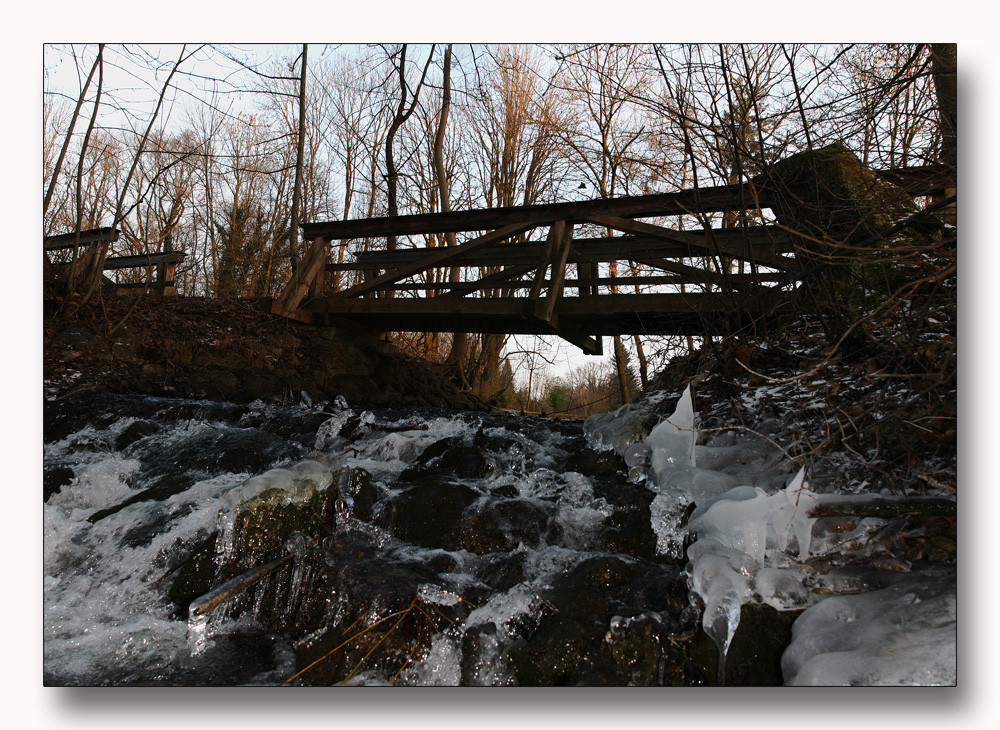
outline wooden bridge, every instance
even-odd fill
[[[166,295],[174,294],[174,277],[175,267],[184,261],[185,253],[181,251],[164,252],[125,256],[106,256],[103,262],[103,271],[127,269],[136,269],[145,270],[147,281],[115,283],[105,276],[101,285],[117,288],[142,288]],[[109,245],[117,241],[120,235],[118,229],[107,227],[81,231],[79,235],[75,232],[48,236],[43,239],[43,247],[46,252],[79,248],[78,254],[82,257],[96,258],[101,245]],[[69,267],[68,263],[50,264],[56,272]]]
[[[593,354],[602,354],[601,336],[631,334],[708,334],[754,326],[776,310],[804,268],[795,254],[804,238],[779,224],[680,231],[638,219],[746,211],[756,214],[774,204],[750,184],[684,190],[673,193],[572,202],[303,224],[303,238],[312,243],[272,311],[305,322],[330,325],[346,319],[383,331],[555,334]],[[356,254],[354,263],[328,263],[332,242],[399,236],[466,233],[473,236],[459,245],[368,251]],[[883,175],[915,196],[941,194],[946,184],[938,167],[888,171]],[[328,273],[360,272],[360,282],[330,294],[324,293]],[[622,261],[626,270],[636,271],[635,263],[656,272],[629,276],[600,276],[599,264]],[[478,279],[424,275],[426,271],[477,269]],[[575,229],[588,223],[613,234],[594,238],[575,238]],[[639,293],[639,287],[660,287],[674,285],[670,293]],[[715,262],[709,269],[690,265],[691,259]],[[691,285],[711,285],[706,291],[684,291]],[[539,228],[548,230],[544,238],[529,235]],[[732,274],[730,262],[744,262]]]

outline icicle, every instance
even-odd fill
[[[221,605],[225,604],[241,594],[248,588],[291,560],[293,556],[289,555],[243,574],[234,578],[193,601],[189,607],[188,642],[193,655],[202,652],[207,646],[209,613]]]

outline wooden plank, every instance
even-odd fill
[[[787,269],[796,265],[793,261],[782,259],[765,252],[749,252],[720,240],[711,238],[714,231],[697,236],[685,231],[677,231],[660,226],[622,218],[606,216],[591,216],[588,221],[621,231],[657,237],[670,242],[681,243],[701,251],[702,255],[725,256],[760,263],[774,268]]]
[[[423,257],[418,261],[403,265],[387,273],[356,285],[340,293],[340,297],[356,297],[367,292],[376,290],[382,285],[392,283],[434,267],[446,264],[455,265],[461,257],[479,248],[505,239],[536,227],[533,223],[516,223],[499,229],[453,247],[439,247],[435,252]]]
[[[317,323],[335,325],[344,318],[383,331],[422,331],[527,334],[557,334],[564,337],[599,337],[624,334],[663,334],[680,335],[731,334],[733,326],[748,326],[787,300],[787,294],[779,293],[756,297],[739,311],[732,311],[731,300],[717,294],[628,294],[559,298],[554,315],[560,327],[557,333],[546,323],[524,316],[525,307],[531,300],[524,297],[484,298],[456,298],[430,297],[383,299],[329,297],[305,303],[303,311],[315,313],[310,319]]]
[[[528,288],[530,282],[511,281],[536,268],[531,264],[509,267],[475,281],[402,284],[395,284],[390,286],[396,290],[424,290],[449,289],[441,297],[461,297],[473,292],[503,284],[510,289]]]
[[[709,243],[705,238],[696,245],[645,235],[575,239],[567,261],[572,264],[633,260],[637,254],[672,258],[702,256]],[[770,226],[760,226],[746,230],[747,244],[743,242],[743,232],[739,229],[712,229],[712,233],[724,247],[732,246],[748,257],[760,258],[778,253],[791,253],[795,251],[793,237],[786,231]],[[531,241],[514,244],[494,244],[475,251],[462,260],[464,266],[495,266],[536,262],[542,254],[543,241]],[[353,271],[371,267],[388,268],[414,262],[433,253],[436,249],[415,248],[392,251],[376,251],[359,253],[356,263],[328,264],[328,271]],[[697,239],[708,235],[701,232],[686,232]],[[786,260],[785,267],[794,262]]]
[[[725,278],[716,272],[689,266],[659,258],[650,258],[645,257],[631,259],[637,262],[677,274],[683,277],[689,283],[707,283],[721,285],[725,282]]]
[[[659,194],[559,203],[421,214],[340,221],[308,223],[302,226],[305,238],[320,236],[337,239],[491,230],[517,224],[532,223],[531,227],[550,225],[559,220],[575,223],[585,222],[591,216],[647,217],[688,214],[697,211],[705,213],[732,210],[744,210],[757,194],[750,186],[738,184]],[[761,207],[768,207],[768,201],[761,200]]]
[[[557,240],[558,248],[553,257],[552,266],[552,277],[545,300],[536,301],[534,315],[543,321],[548,322],[558,329],[558,325],[555,319],[554,313],[556,301],[561,297],[565,280],[566,265],[569,251],[572,242],[573,224],[567,224],[561,232]]]
[[[956,499],[948,497],[893,495],[876,496],[866,495],[824,495],[820,503],[809,509],[808,514],[811,517],[845,516],[892,518],[909,515],[955,517],[957,513]]]
[[[555,250],[561,243],[566,227],[565,221],[556,221],[550,227],[546,244],[543,246],[541,256],[532,287],[529,294],[529,299],[533,300],[537,300],[540,295],[546,272],[555,254]]]
[[[578,296],[589,296],[596,295],[598,291],[598,279],[597,264],[593,262],[576,262],[577,274],[577,286]]]
[[[104,263],[104,270],[115,270],[129,268],[140,268],[163,264],[173,264],[182,263],[186,254],[183,251],[157,254],[146,254],[117,257],[106,257]],[[68,263],[63,262],[54,265],[59,268],[68,267]]]
[[[80,245],[88,245],[106,242],[116,242],[119,237],[119,230],[109,227],[100,228],[81,231],[79,241]],[[44,250],[56,250],[73,248],[76,243],[76,232],[54,235],[43,237]]]
[[[530,299],[521,297],[487,298],[418,297],[389,299],[358,298],[333,295],[311,301],[304,307],[311,311],[343,314],[392,313],[418,311],[431,316],[444,313],[480,314],[490,307],[496,307],[498,312],[516,313],[519,317]],[[602,295],[595,297],[562,297],[556,309],[560,312],[574,314],[612,315],[621,312],[656,312],[666,314],[681,313],[724,312],[731,308],[731,298],[714,293],[659,293]]]
[[[455,282],[403,282],[384,286],[385,290],[401,292],[441,291],[440,297],[460,297],[487,288],[500,288],[514,290],[529,290],[535,281],[516,278],[536,268],[532,265],[525,265],[506,269],[478,280]],[[703,284],[710,283],[704,275],[698,278],[677,274],[662,275],[651,274],[634,276],[567,278],[564,282],[564,291],[571,288],[596,290],[597,286],[611,286]],[[783,273],[779,274],[762,274],[756,277],[749,274],[732,274],[729,279],[734,286],[751,286],[760,283],[786,283],[796,280],[793,275]],[[656,260],[644,260],[637,262],[656,268]],[[542,287],[551,286],[551,279],[547,278],[542,281]]]

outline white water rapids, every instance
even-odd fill
[[[471,676],[479,684],[510,685],[514,677],[497,658],[525,623],[538,622],[551,608],[543,597],[547,589],[586,560],[604,555],[596,536],[615,510],[592,476],[565,469],[566,460],[585,440],[596,449],[613,449],[624,458],[630,480],[655,493],[648,512],[659,555],[687,564],[692,603],[702,612],[702,624],[724,661],[745,602],[765,603],[780,610],[803,609],[782,663],[787,684],[952,684],[955,680],[955,606],[953,569],[926,576],[904,575],[894,586],[826,598],[812,590],[803,560],[864,539],[875,523],[862,521],[852,534],[815,534],[806,509],[826,497],[811,492],[806,472],[792,470],[780,452],[762,439],[726,432],[701,445],[696,437],[696,413],[687,391],[672,414],[650,427],[650,416],[669,394],[661,394],[581,424],[455,413],[393,414],[393,430],[378,427],[391,416],[354,411],[345,403],[277,407],[258,403],[245,407],[138,398],[83,425],[74,422],[44,445],[46,473],[71,473],[44,503],[44,677],[47,685],[281,685],[296,672],[293,640],[280,635],[250,640],[233,639],[188,619],[167,597],[164,588],[179,560],[215,530],[225,542],[233,505],[282,479],[326,478],[323,464],[365,469],[382,492],[393,493],[395,479],[430,446],[447,438],[470,444],[480,435],[502,439],[504,450],[489,453],[490,474],[468,482],[484,493],[511,495],[549,510],[549,536],[535,544],[517,546],[524,572],[519,581],[472,609],[462,624],[435,636],[428,650],[393,678],[398,685],[453,685]],[[449,568],[419,590],[424,605],[454,606],[474,579],[482,558],[462,550],[448,552]],[[489,624],[496,629],[478,635],[481,644],[476,667],[461,667],[462,638]],[[350,683],[381,684],[389,678],[360,670]],[[404,545],[399,553],[426,559],[435,552]],[[617,618],[608,627],[609,635],[637,617]]]

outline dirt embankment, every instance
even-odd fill
[[[304,390],[314,401],[342,396],[353,405],[385,405],[478,408],[482,405],[450,384],[432,364],[409,357],[365,330],[346,326],[342,328],[313,327],[269,314],[270,301],[220,301],[201,298],[105,295],[68,318],[63,317],[59,301],[46,300],[43,312],[44,382],[46,398],[59,398],[92,391],[101,391],[247,402],[257,399],[268,401],[299,400]]]

